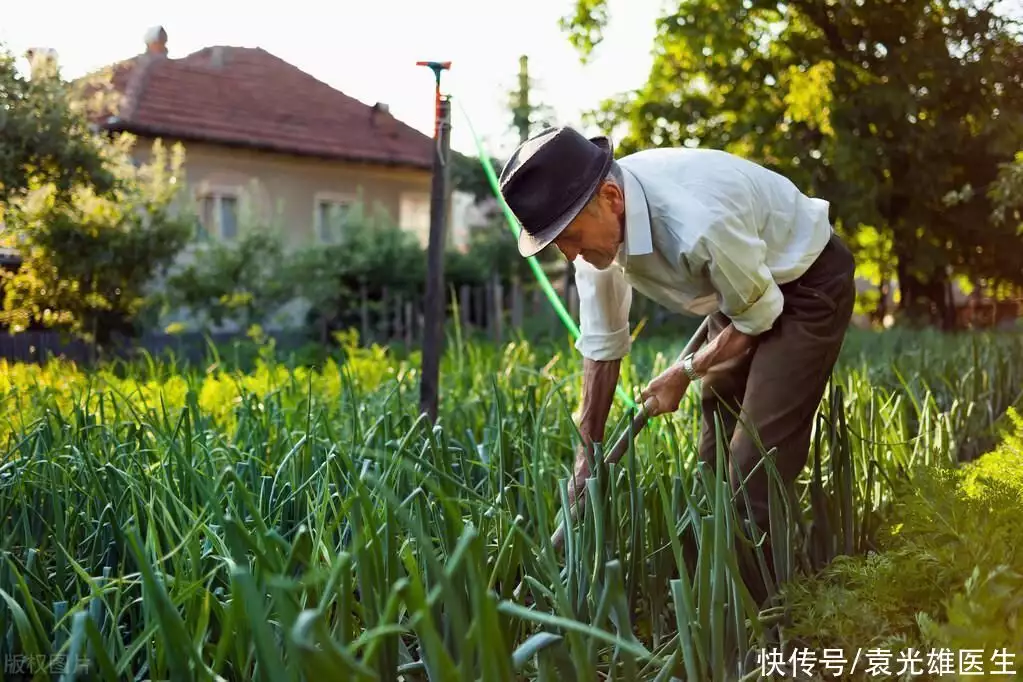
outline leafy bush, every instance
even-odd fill
[[[370,314],[380,312],[386,288],[388,296],[412,296],[422,291],[426,268],[426,255],[415,235],[402,229],[382,213],[366,211],[360,201],[354,205],[347,217],[344,228],[336,244],[307,246],[293,256],[291,274],[296,294],[310,304],[309,323],[321,330],[321,336],[326,336],[326,331],[359,325],[363,293],[367,298]]]
[[[445,275],[450,271],[449,281],[455,284],[463,284],[476,285],[485,283],[496,274],[504,284],[508,282],[515,276],[526,282],[533,277],[527,261],[520,256],[517,250],[517,241],[505,225],[496,223],[472,232],[466,253],[449,252]],[[543,260],[549,260],[554,250],[545,250]],[[460,268],[459,261],[464,263]]]
[[[280,233],[260,225],[242,224],[237,241],[206,240],[194,244],[192,258],[173,273],[161,298],[164,311],[190,311],[201,327],[235,322],[244,329],[253,324],[272,325],[274,313],[295,298],[308,304],[307,323],[314,339],[327,342],[332,331],[360,327],[364,300],[371,325],[390,312],[395,298],[413,302],[422,298],[427,270],[427,253],[414,234],[397,226],[385,213],[367,210],[362,202],[355,201],[334,244],[306,244],[292,251],[286,248]],[[515,240],[508,230],[496,225],[474,232],[466,253],[450,247],[445,253],[445,282],[449,288],[484,285],[496,275],[507,287],[513,275],[531,279],[528,263],[517,255]]]
[[[892,511],[879,537],[881,552],[862,557],[838,559],[817,576],[788,584],[786,591],[793,619],[787,634],[816,649],[841,647],[847,651],[877,646],[896,652],[912,647],[924,650],[985,648],[985,668],[994,665],[988,659],[995,648],[1007,647],[1011,652],[1023,649],[1023,534],[1023,417],[1011,408],[1008,415],[1014,429],[994,451],[958,468],[925,468],[916,473],[911,482],[896,484]]]
[[[316,245],[303,249],[294,256],[291,277],[298,295],[311,304],[309,324],[320,328],[321,337],[328,331],[359,327],[364,295],[371,320],[388,312],[385,308],[388,299],[420,300],[423,295],[427,270],[427,252],[412,233],[402,229],[384,214],[367,212],[358,202],[348,216],[338,243],[328,246]],[[496,225],[486,229],[474,231],[466,252],[450,248],[445,251],[444,278],[449,291],[464,286],[481,286],[496,276],[507,286],[514,274],[531,278],[527,262],[517,255],[514,236]]]
[[[181,265],[168,279],[161,295],[165,308],[189,310],[201,325],[221,325],[228,321],[237,322],[243,329],[255,324],[265,324],[272,313],[294,297],[294,286],[290,279],[283,238],[279,232],[261,227],[242,229],[236,242],[227,242],[217,239],[201,239],[194,243],[190,261]]]
[[[150,301],[149,286],[167,269],[186,244],[192,230],[188,220],[174,214],[172,206],[178,192],[183,153],[179,145],[169,152],[161,145],[155,145],[151,162],[135,168],[130,156],[131,136],[124,136],[105,149],[107,169],[114,174],[117,183],[113,192],[99,192],[87,182],[75,186],[65,199],[56,183],[31,187],[26,197],[7,205],[5,215],[8,230],[16,237],[22,261],[18,271],[5,273],[3,317],[15,333],[35,323],[68,332],[87,340],[104,344],[118,334],[132,336]]]

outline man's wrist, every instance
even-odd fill
[[[681,364],[682,371],[691,381],[695,381],[699,379],[702,373],[697,368],[695,357],[695,353],[691,353],[683,357]]]

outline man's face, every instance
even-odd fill
[[[606,269],[614,261],[622,241],[622,216],[624,212],[624,198],[620,189],[613,183],[605,181],[592,201],[553,242],[570,262],[578,256],[600,270]]]

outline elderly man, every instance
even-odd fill
[[[731,485],[745,479],[755,523],[767,531],[768,477],[763,465],[747,480],[763,449],[777,448],[776,466],[786,483],[795,479],[807,462],[813,418],[842,345],[854,305],[854,257],[832,230],[826,201],[805,196],[787,178],[727,152],[705,149],[657,148],[614,160],[610,141],[605,136],[588,139],[569,127],[548,128],[520,145],[501,172],[501,193],[523,226],[517,248],[527,258],[553,243],[576,268],[581,334],[576,346],[584,358],[583,401],[579,428],[585,445],[602,440],[622,358],[630,349],[629,314],[632,288],[675,312],[711,316],[707,344],[654,378],[641,394],[656,401],[652,415],[674,412],[691,381],[700,379],[703,413],[700,457],[713,468],[716,462],[715,413],[725,428]],[[585,457],[578,454],[571,497],[589,474]]]

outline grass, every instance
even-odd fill
[[[1003,410],[1018,399],[1023,377],[1023,339],[1013,334],[962,335],[892,333],[851,335],[833,386],[821,409],[806,475],[791,492],[777,487],[772,519],[773,555],[767,557],[736,521],[733,500],[718,471],[694,476],[699,407],[691,391],[677,414],[653,421],[618,467],[594,467],[585,514],[557,553],[549,542],[564,507],[576,433],[570,417],[579,400],[579,360],[566,343],[553,356],[522,341],[496,347],[453,340],[442,367],[442,412],[435,427],[418,417],[417,355],[399,361],[383,349],[345,345],[342,357],[315,369],[289,366],[267,348],[252,371],[233,370],[215,357],[202,369],[155,361],[84,372],[70,365],[6,366],[0,377],[0,601],[0,657],[58,654],[93,679],[246,680],[642,680],[755,678],[758,648],[786,645],[793,614],[784,604],[758,609],[739,576],[739,562],[746,557],[783,579],[820,570],[839,556],[872,549],[898,483],[918,467],[952,465],[960,453],[981,448]],[[653,348],[640,343],[622,373],[633,393],[682,348],[685,338]],[[630,415],[616,404],[607,441],[620,434]],[[698,558],[690,571],[682,548],[687,534],[699,545]]]

